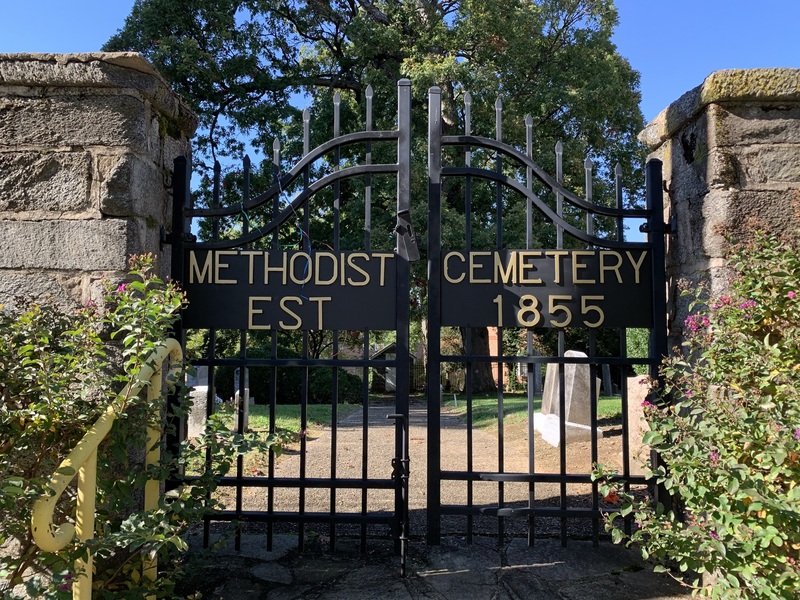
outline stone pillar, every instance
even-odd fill
[[[752,222],[765,229],[790,235],[800,233],[800,69],[720,70],[711,74],[700,86],[688,92],[658,115],[639,136],[654,157],[664,161],[665,205],[676,231],[668,240],[668,271],[671,343],[680,341],[687,303],[679,298],[679,285],[705,283],[715,295],[726,289],[725,236],[744,239]]]
[[[98,284],[101,279],[121,277],[130,254],[150,252],[158,257],[162,275],[169,272],[169,247],[160,250],[160,226],[171,229],[171,178],[173,158],[190,153],[189,139],[198,125],[194,114],[141,55],[134,53],[93,53],[89,54],[0,54],[0,226],[3,232],[3,250],[0,254],[0,304],[13,304],[15,296],[50,300],[65,308],[100,297]]]

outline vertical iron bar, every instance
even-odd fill
[[[567,457],[566,450],[566,412],[565,367],[564,359],[565,355],[565,334],[563,329],[559,329],[558,336],[558,352],[559,360],[558,367],[559,389],[559,448],[560,468],[559,472],[561,476],[559,487],[560,507],[562,511],[561,524],[561,545],[565,548],[567,541],[567,520],[564,512],[567,508],[567,488],[565,476],[566,472]]]
[[[592,174],[593,162],[588,156],[584,161],[585,177],[585,198],[588,203],[593,203],[593,187]],[[591,211],[587,211],[586,218],[586,233],[590,235],[594,235],[594,216]]]
[[[303,366],[301,371],[300,420],[301,437],[300,442],[300,464],[299,475],[301,483],[298,493],[298,507],[301,518],[305,512],[306,490],[305,486],[306,468],[306,454],[307,444],[306,435],[308,423],[308,395],[310,375],[310,370],[309,366]],[[310,257],[312,251],[312,247],[310,235],[310,199],[304,204],[302,226],[300,233]],[[303,113],[304,128],[303,149],[303,157],[307,156],[310,151],[310,111],[307,107]],[[309,332],[305,329],[302,333],[302,359],[309,359]],[[298,529],[298,548],[302,551],[304,547],[305,522],[301,520]],[[310,187],[310,174],[309,167],[305,167],[303,175],[303,187],[304,191]],[[277,343],[274,339],[273,346],[273,357],[277,352]],[[273,381],[277,381],[277,366],[274,372]]]
[[[556,160],[556,180],[559,185],[563,184],[563,146],[560,140],[556,144],[555,148]],[[556,189],[556,212],[559,217],[563,217],[563,197],[560,191],[560,187]],[[556,226],[557,239],[556,246],[557,249],[563,249],[563,228],[559,222]]]
[[[534,379],[536,371],[533,362],[526,362],[526,382],[528,425],[528,471],[531,476],[535,473],[535,439],[534,416]],[[531,198],[526,198],[526,249],[532,249],[533,239],[532,223],[533,215],[533,202]],[[529,114],[525,116],[526,139],[526,154],[531,160],[533,157],[533,117]],[[535,538],[535,516],[531,513],[528,517],[528,545],[533,546]],[[533,333],[530,328],[526,328],[526,356],[530,358],[533,354]],[[532,480],[528,485],[528,508],[532,509],[535,502],[535,485]],[[526,167],[526,188],[531,194],[533,189],[533,175],[531,167]]]
[[[504,473],[504,404],[503,387],[505,371],[505,364],[502,360],[504,350],[502,341],[503,327],[497,327],[497,371],[498,375],[497,388],[498,433],[498,473]],[[496,248],[499,252],[503,246],[503,190],[499,181],[496,185]],[[496,140],[502,143],[502,100],[498,97],[495,103],[496,123]],[[498,545],[502,545],[504,541],[504,529],[505,521],[504,517],[498,517]],[[498,507],[502,509],[504,502],[504,481],[498,481]],[[503,163],[502,156],[499,152],[496,157],[496,173],[501,176],[503,172]]]
[[[466,426],[467,440],[467,469],[471,476],[473,469],[473,439],[472,402],[471,389],[473,362],[465,362],[465,382],[467,393],[466,403],[467,419]],[[471,222],[472,218],[472,178],[468,173],[465,177],[464,204],[465,251],[469,251],[472,244]],[[465,109],[465,135],[471,135],[471,110],[472,98],[471,93],[467,92],[464,99]],[[466,540],[468,544],[472,543],[474,520],[472,515],[468,514],[466,518],[466,525],[467,529]],[[474,481],[467,479],[467,502],[469,507],[473,506],[474,492]],[[464,330],[464,338],[465,348],[472,348],[472,329],[467,326]],[[472,157],[471,147],[467,146],[465,150],[465,166],[471,167]]]
[[[399,465],[395,510],[400,521],[399,550],[401,558],[401,576],[405,576],[409,531],[408,513],[409,441],[408,427],[410,382],[410,332],[409,327],[410,305],[410,266],[408,256],[402,252],[395,252],[398,261],[397,278],[397,337],[395,407],[396,413],[402,416],[395,422],[395,452]],[[400,215],[407,214],[410,222],[411,190],[411,82],[407,79],[401,79],[398,83],[398,132],[397,155],[398,164],[397,187],[397,223],[395,240],[398,249],[402,248],[404,234],[399,227],[403,225]]]
[[[331,479],[335,481],[337,474],[338,448],[338,429],[337,425],[339,393],[338,387],[338,368],[333,365],[332,370],[331,430],[331,451],[330,474]],[[341,194],[340,183],[338,179],[333,185],[334,200],[333,245],[334,252],[338,252],[340,248]],[[333,133],[335,139],[341,136],[340,116],[341,108],[341,94],[337,91],[334,95],[334,128]],[[330,548],[333,553],[336,548],[336,521],[332,519],[329,526]],[[332,357],[337,360],[339,353],[339,338],[338,331],[332,331]],[[333,517],[336,512],[336,504],[337,490],[334,484],[330,491],[330,513]],[[341,148],[337,145],[334,151],[334,172],[340,170]]]
[[[624,480],[624,492],[630,492],[630,425],[628,417],[628,408],[627,365],[623,365],[620,369],[620,390],[622,417],[622,473]],[[616,207],[620,212],[617,218],[617,241],[624,241],[624,219],[621,212],[624,207],[622,179],[622,165],[618,162],[615,167],[615,185]],[[620,328],[619,333],[619,356],[627,359],[627,339],[626,328]],[[627,535],[631,535],[632,527],[631,519],[626,519],[623,523],[624,530]],[[597,491],[593,490],[596,496]]]
[[[217,209],[220,205],[220,195],[221,173],[221,166],[219,161],[215,160],[213,172],[214,174],[213,184],[212,207]],[[219,238],[220,228],[220,217],[212,217],[212,239],[216,240]]]
[[[502,247],[502,232],[503,210],[503,196],[501,183],[495,183],[496,191],[496,246],[499,251]],[[496,123],[496,141],[502,142],[502,100],[498,97],[495,103]],[[496,162],[495,166],[497,174],[502,176],[503,168],[503,163],[502,156],[499,152],[496,157]]]
[[[465,383],[467,394],[467,469],[470,476],[467,482],[467,496],[468,506],[472,507],[474,500],[474,483],[472,476],[474,465],[473,453],[474,449],[473,440],[473,416],[472,393],[473,362],[466,362]],[[468,253],[472,245],[471,225],[472,221],[472,177],[468,174],[465,178],[465,249]],[[471,110],[472,98],[471,94],[467,93],[464,100],[465,106],[465,135],[471,135]],[[473,540],[474,518],[470,513],[467,517],[467,543],[471,544]],[[465,327],[465,348],[472,348],[472,328]],[[471,167],[472,152],[469,146],[465,150],[465,166]]]
[[[243,182],[241,218],[242,218],[242,231],[243,235],[248,235],[250,227],[249,216],[244,208],[244,204],[249,197],[250,175],[250,170],[251,164],[249,156],[245,155],[243,162]]]
[[[428,366],[426,376],[427,388],[428,448],[427,483],[427,544],[432,545],[439,545],[441,540],[441,491],[440,478],[441,460],[440,447],[441,437],[440,424],[441,412],[439,392],[441,337],[440,327],[441,323],[441,179],[441,89],[433,86],[429,91],[428,162],[428,312]]]
[[[663,382],[659,367],[661,362],[668,354],[666,291],[666,274],[665,270],[666,260],[664,212],[662,162],[656,159],[650,159],[646,165],[646,200],[649,213],[648,222],[648,241],[651,245],[653,280],[653,328],[651,332],[649,347],[651,379],[657,382],[657,388],[661,389]],[[661,503],[667,511],[672,509],[672,501],[663,486],[657,486],[654,494],[656,503]],[[654,467],[660,463],[660,457],[653,452],[652,460]]]
[[[306,490],[304,482],[306,474],[306,440],[308,396],[309,366],[300,367],[301,371],[300,412],[300,458],[299,475],[301,482],[298,492],[298,510],[301,517],[305,512],[305,496]],[[301,241],[301,245],[305,245],[307,253],[311,256],[312,248],[310,237],[309,199],[307,200],[303,209],[302,225],[298,224]],[[310,153],[310,111],[307,107],[303,112],[303,158]],[[301,334],[302,346],[301,351],[303,359],[308,359],[309,349],[309,333],[306,329]],[[298,547],[301,552],[304,548],[305,528],[305,523],[302,519],[298,525]],[[303,189],[307,190],[310,185],[310,173],[308,165],[303,172]],[[273,332],[272,356],[277,357],[277,336]],[[277,365],[273,370],[272,385],[277,385]],[[276,399],[277,391],[276,386],[272,397]],[[275,417],[271,414],[271,424]]]
[[[207,379],[208,391],[206,401],[206,421],[214,413],[216,398],[215,386],[216,374],[215,368],[216,354],[216,329],[209,330],[208,357],[211,362],[207,372]],[[212,207],[217,209],[220,205],[221,185],[221,167],[218,161],[215,161],[212,203]],[[220,232],[220,217],[212,217],[212,240],[218,240]],[[210,519],[205,518],[203,531],[204,547],[208,547],[210,539]],[[213,468],[211,448],[206,449],[206,467],[207,472]],[[206,499],[210,502],[212,494],[206,493]]]
[[[598,366],[595,362],[597,355],[596,332],[593,328],[588,330],[588,354],[592,361],[589,368],[590,382],[590,415],[591,437],[591,465],[598,463],[598,436],[597,432],[598,424],[598,402],[597,371]],[[592,482],[592,539],[594,547],[599,544],[599,503],[597,486],[597,482]]]
[[[622,181],[622,165],[618,162],[615,167],[615,188],[616,206],[620,213],[618,214],[616,226],[617,230],[617,241],[624,241],[624,218],[621,212],[624,207]]]
[[[191,166],[186,157],[181,156],[175,159],[173,165],[172,188],[172,209],[171,258],[170,269],[172,280],[179,284],[183,281],[184,258],[184,243],[186,227],[185,209],[191,206],[191,197],[189,186]],[[167,413],[165,449],[172,456],[177,456],[184,434],[184,419],[178,415],[177,409],[181,401],[177,394],[169,394],[167,400]],[[173,326],[173,334],[182,344],[185,349],[185,336],[180,319]],[[174,489],[177,484],[169,480],[166,484],[166,490]]]
[[[465,380],[467,419],[466,425],[467,429],[467,469],[469,476],[467,483],[467,495],[468,507],[472,508],[474,501],[474,484],[473,480],[474,466],[473,414],[473,362],[466,362]],[[467,515],[467,544],[473,543],[473,534],[474,520],[472,514]],[[468,348],[471,343],[471,329],[467,327],[467,338]]]
[[[239,386],[240,391],[239,398],[234,409],[237,415],[238,423],[238,434],[244,434],[244,376],[246,365],[247,329],[240,330],[239,354],[240,362]],[[236,485],[235,506],[236,518],[240,523],[243,504],[243,455],[238,454],[236,461]],[[249,156],[245,155],[243,162],[243,186],[241,203],[244,208],[250,198],[250,188],[251,162]],[[241,549],[241,539],[242,529],[240,524],[236,526],[234,544],[237,551]],[[243,208],[242,213],[243,222],[242,227],[243,234],[247,235],[250,225],[249,217]]]
[[[472,245],[471,238],[471,227],[472,213],[471,208],[472,192],[472,179],[470,175],[465,176],[465,214],[464,218],[465,224],[465,250],[469,251]],[[471,135],[471,111],[472,97],[469,92],[465,94],[464,102],[465,106],[465,135]],[[469,145],[465,150],[465,165],[471,168],[471,161],[472,153]],[[468,343],[467,347],[471,347]]]
[[[369,253],[371,245],[371,230],[372,226],[371,219],[372,193],[372,176],[368,174],[365,178],[365,251]],[[365,131],[372,131],[373,125],[373,87],[369,85],[366,91],[366,114]],[[366,146],[365,164],[369,165],[372,164],[372,141],[367,139]]]
[[[363,333],[363,351],[362,356],[364,363],[362,370],[362,480],[368,481],[369,445],[369,370],[368,363],[370,356],[370,331],[365,329]],[[368,254],[371,250],[371,238],[372,176],[368,174],[365,178],[365,218],[364,249]],[[369,84],[366,90],[366,106],[365,131],[372,131],[373,125],[373,87]],[[368,508],[368,491],[366,487],[361,489],[361,515],[366,516]],[[367,537],[368,529],[365,522],[361,527],[361,554],[367,554]],[[365,164],[372,164],[372,141],[367,139],[366,146]]]

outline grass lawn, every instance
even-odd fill
[[[295,441],[299,438],[301,413],[299,404],[278,404],[276,408],[276,418],[275,422],[276,430],[282,438],[288,441]],[[307,408],[307,424],[309,429],[324,426],[329,426],[331,422],[331,404],[309,404]],[[249,431],[269,432],[269,405],[250,405],[249,416]],[[232,429],[234,421],[233,407],[227,403],[218,411],[224,422]],[[360,410],[362,405],[343,403],[338,405],[338,413],[339,419]]]
[[[475,394],[472,399],[472,416],[474,426],[480,428],[491,428],[497,426],[497,398],[495,394]],[[503,409],[506,423],[511,423],[521,422],[527,419],[528,411],[527,395],[523,393],[503,393]],[[621,398],[600,396],[598,404],[598,420],[602,420],[609,424],[621,422]],[[457,415],[466,421],[467,405],[465,396],[458,395],[458,407],[454,406],[452,395],[445,394],[442,399],[449,413]],[[541,410],[542,397],[534,398],[534,412]]]

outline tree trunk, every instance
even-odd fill
[[[465,355],[470,356],[490,356],[488,328],[467,328],[461,327],[460,330]],[[497,391],[497,383],[495,380],[492,369],[492,363],[488,362],[473,362],[472,387],[473,393],[493,393]],[[469,337],[467,334],[468,330],[470,333]]]

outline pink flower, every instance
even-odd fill
[[[119,285],[116,291],[117,294],[122,293],[126,290],[127,286],[127,284],[125,283],[123,283]]]
[[[800,441],[800,427],[796,427],[794,431],[793,436],[794,439]]]
[[[693,390],[687,390],[685,391],[685,395],[687,398],[691,398],[693,395]]]
[[[787,298],[792,299],[792,300],[796,298],[797,295],[795,291],[791,291],[787,293]]]
[[[712,465],[713,466],[717,466],[718,462],[719,462],[720,456],[719,452],[715,449],[712,449],[710,453],[709,454],[709,459]]]
[[[731,305],[733,301],[730,296],[722,295],[719,299],[717,303],[716,302],[713,307],[716,311],[725,306]]]
[[[758,304],[753,300],[747,300],[739,305],[739,308],[744,310],[755,307]]]
[[[647,409],[650,408],[655,408],[655,405],[648,400],[646,398],[641,404],[642,407]]]
[[[710,323],[709,318],[705,315],[690,315],[685,319],[684,325],[692,332],[696,332],[703,328],[708,327]]]
[[[709,534],[711,538],[716,539],[714,540],[719,540],[720,538],[719,534],[715,531],[711,531]]]

